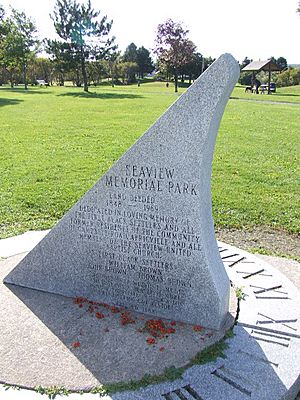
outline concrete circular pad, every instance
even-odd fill
[[[104,382],[126,381],[129,375],[137,379],[143,375],[142,367],[146,366],[150,374],[156,375],[172,362],[176,366],[184,364],[192,353],[216,338],[211,332],[185,325],[166,323],[165,329],[175,328],[176,332],[155,339],[156,344],[149,344],[146,339],[153,338],[145,327],[149,317],[133,313],[124,317],[126,322],[132,318],[136,322],[122,325],[122,314],[106,306],[91,304],[81,299],[76,300],[19,287],[2,285],[0,292],[1,301],[0,382],[17,383],[23,382],[27,387],[48,386],[53,382],[58,386],[87,390]],[[286,277],[268,263],[242,250],[219,242],[219,251],[230,279],[239,290],[242,296],[237,323],[234,328],[234,337],[227,340],[228,347],[225,351],[225,357],[203,365],[195,365],[185,370],[180,379],[149,386],[136,390],[115,393],[104,398],[116,400],[176,400],[180,399],[197,400],[294,400],[300,388],[300,298],[299,291]],[[1,277],[5,276],[23,255],[0,261]],[[289,268],[294,268],[290,275],[297,285],[297,264],[291,263]],[[99,373],[99,361],[104,367]],[[67,386],[68,379],[72,384]],[[135,336],[133,345],[133,331]]]
[[[1,300],[0,321],[0,381],[25,387],[33,388],[39,385],[47,387],[52,386],[62,386],[70,390],[87,390],[92,387],[110,383],[123,382],[142,379],[145,374],[156,375],[162,374],[167,367],[180,367],[186,364],[199,352],[222,338],[227,330],[233,325],[237,304],[234,291],[232,291],[232,314],[229,314],[224,328],[219,332],[183,323],[158,319],[152,316],[135,313],[80,298],[75,299],[13,285],[5,285],[1,282],[0,291]],[[0,282],[13,269],[25,254],[0,260]]]

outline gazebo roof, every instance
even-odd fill
[[[242,70],[242,72],[247,71],[251,72],[252,71],[258,72],[261,71],[270,71],[268,70],[275,71],[281,71],[281,69],[276,63],[271,60],[266,60],[264,61],[254,61],[245,66]]]

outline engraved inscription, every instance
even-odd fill
[[[183,182],[176,179],[175,169],[166,167],[160,168],[149,166],[126,165],[125,175],[115,175],[113,174],[105,176],[105,185],[112,188],[131,189],[155,192],[167,192],[173,194],[198,196],[199,190],[196,183],[190,182]]]
[[[185,303],[187,294],[193,286],[192,276],[196,266],[192,261],[190,269],[183,268],[196,254],[199,261],[202,257],[202,243],[193,221],[173,214],[165,214],[160,208],[158,198],[161,192],[182,195],[197,196],[200,188],[193,182],[183,182],[177,179],[176,169],[169,167],[156,167],[144,165],[126,165],[119,175],[106,175],[104,181],[106,199],[101,204],[81,201],[75,208],[70,218],[70,229],[77,240],[90,244],[86,272],[88,278],[102,297],[109,299],[112,292],[114,292],[114,300],[118,305],[122,305],[145,312],[154,313],[159,308],[165,311],[180,310]],[[118,291],[114,290],[117,281]]]

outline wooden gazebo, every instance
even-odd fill
[[[254,61],[250,63],[243,68],[241,72],[252,72],[252,78],[254,81],[254,75],[259,72],[262,71],[268,72],[268,94],[270,94],[270,90],[271,72],[277,71],[281,71],[281,69],[275,62],[270,59],[271,60],[259,61]]]

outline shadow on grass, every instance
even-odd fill
[[[0,93],[3,92],[14,93],[31,94],[46,94],[51,93],[47,91],[47,87],[43,90],[41,90],[33,88],[29,88],[26,90],[23,88],[15,88],[17,87],[11,88],[6,88],[8,87],[2,88],[0,86]]]
[[[10,105],[16,105],[20,103],[21,102],[23,102],[23,100],[15,99],[6,99],[0,98],[0,107]]]
[[[58,96],[65,96],[81,98],[111,99],[127,99],[125,98],[132,99],[137,98],[141,98],[144,96],[134,94],[124,93],[97,93],[87,92],[89,93],[83,92],[69,92],[60,94],[56,95]]]

